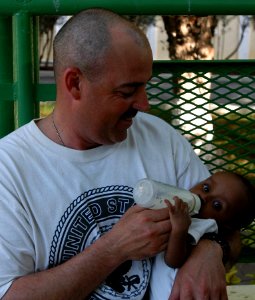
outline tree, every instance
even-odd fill
[[[212,145],[210,142],[213,137],[213,133],[212,117],[210,113],[210,93],[206,92],[210,89],[210,81],[211,73],[206,73],[202,78],[191,72],[183,73],[181,78],[176,78],[176,84],[179,88],[175,90],[177,104],[180,108],[173,113],[176,115],[175,124],[180,127],[191,141],[197,154],[202,154],[205,152],[212,151]],[[217,16],[211,16],[201,17],[195,16],[162,16],[166,32],[168,36],[169,50],[169,56],[171,59],[190,60],[212,60],[214,57],[214,48],[212,42],[215,28],[217,25]],[[211,160],[211,154],[205,154],[204,159]]]
[[[204,59],[210,60],[214,58],[214,48],[212,43],[212,39],[214,35],[214,31],[217,24],[217,17],[215,16],[197,17],[199,16],[162,16],[166,31],[168,36],[169,48],[169,54],[171,59],[193,60]]]

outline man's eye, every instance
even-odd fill
[[[212,204],[213,208],[214,209],[217,211],[220,211],[222,209],[222,205],[220,201],[215,200],[215,202],[214,200]]]
[[[131,97],[134,93],[135,92],[127,92],[129,93],[125,92],[127,93],[122,92],[122,94],[123,98],[127,98]]]
[[[207,193],[208,191],[209,193],[209,185],[207,184],[203,184],[203,191]]]
[[[127,89],[119,90],[120,95],[124,98],[128,98],[134,95],[136,91],[136,89],[134,88],[129,88]]]

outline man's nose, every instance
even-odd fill
[[[150,107],[150,105],[148,99],[147,94],[145,89],[144,88],[141,92],[136,95],[136,98],[133,105],[133,108],[139,111],[145,112],[149,111]]]

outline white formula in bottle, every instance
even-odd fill
[[[198,195],[191,193],[190,191],[156,181],[148,179],[142,179],[137,182],[134,188],[133,192],[133,196],[136,203],[141,206],[147,208],[154,209],[158,209],[166,207],[164,200],[166,199],[170,201],[174,205],[175,202],[173,198],[174,196],[178,197],[188,204],[189,210],[189,214],[193,215],[198,213],[201,206],[201,201]]]

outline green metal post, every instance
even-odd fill
[[[0,20],[0,80],[0,84],[5,85],[6,83],[6,91],[1,87],[0,98],[0,138],[11,132],[14,128],[14,104],[12,100],[7,98],[6,94],[11,94],[8,89],[12,89],[13,74],[12,69],[12,21],[11,17],[2,17],[1,15]]]
[[[39,16],[33,16],[33,55],[34,77],[34,81],[35,85],[39,84],[39,71],[40,67],[39,62],[39,34],[40,36],[39,29]],[[35,116],[37,119],[40,115],[40,103],[39,99],[35,99],[36,102],[34,103],[35,107]]]
[[[33,25],[32,18],[29,14],[24,12],[20,12],[13,16],[13,32],[14,54],[13,63],[14,61],[14,79],[16,86],[16,97],[17,128],[27,123],[35,117],[35,111],[36,101],[34,95],[34,86],[33,47]]]
[[[87,8],[92,7],[102,7],[110,9],[121,14],[137,14],[178,15],[241,15],[254,15],[255,7],[255,0],[207,0],[157,0],[159,1],[151,0],[100,0],[8,0],[6,1],[2,0],[0,3],[0,10],[1,14],[12,14],[18,11],[27,11],[34,15],[48,15],[46,14],[70,15]]]

